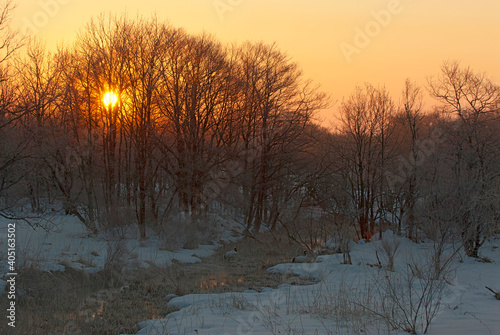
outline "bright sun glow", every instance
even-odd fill
[[[106,107],[111,106],[113,107],[117,102],[118,100],[118,96],[113,92],[110,91],[105,93],[103,98],[103,102]]]

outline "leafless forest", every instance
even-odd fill
[[[329,129],[318,124],[316,112],[331,105],[335,92],[324,92],[302,74],[299,66],[275,45],[249,42],[226,46],[210,35],[193,35],[157,20],[104,15],[90,22],[78,35],[74,43],[49,53],[42,43],[26,40],[11,32],[8,19],[12,9],[8,4],[1,15],[0,118],[0,215],[26,220],[33,224],[44,224],[40,219],[59,209],[77,217],[90,233],[135,228],[139,240],[158,235],[169,248],[192,247],[211,239],[219,218],[229,218],[243,224],[248,235],[264,230],[284,236],[310,250],[333,238],[363,239],[389,228],[416,241],[424,238],[460,240],[469,256],[477,256],[483,241],[499,231],[500,207],[500,88],[483,74],[450,60],[421,87],[410,80],[402,84],[400,96],[391,96],[385,88],[368,84],[355,88],[335,105],[340,116]],[[428,93],[435,98],[435,106],[423,105],[423,95]]]

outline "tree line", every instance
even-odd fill
[[[359,86],[339,104],[340,119],[330,130],[316,123],[315,114],[328,105],[328,96],[304,77],[298,65],[274,44],[248,43],[227,46],[208,34],[193,35],[155,19],[103,15],[93,20],[79,33],[74,43],[50,53],[38,42],[27,43],[23,56],[14,52],[24,43],[11,34],[2,35],[4,57],[0,66],[0,182],[1,212],[4,217],[17,218],[22,207],[41,213],[59,202],[67,214],[76,215],[91,233],[118,229],[133,222],[142,240],[151,233],[195,235],[199,237],[214,227],[212,217],[230,217],[243,224],[248,235],[264,230],[282,231],[294,240],[310,248],[341,231],[349,231],[357,238],[365,238],[389,228],[416,240],[426,235],[461,238],[469,254],[475,256],[484,240],[499,231],[499,87],[486,77],[456,63],[445,63],[440,74],[428,80],[427,90],[440,104],[432,110],[423,110],[423,88],[408,80],[400,97],[393,98],[383,87]]]

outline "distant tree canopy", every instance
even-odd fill
[[[10,50],[0,65],[1,72],[0,153],[0,192],[2,216],[15,217],[23,207],[41,213],[59,202],[67,214],[76,215],[92,233],[121,229],[133,221],[142,240],[151,232],[161,234],[181,231],[200,242],[220,218],[230,217],[243,225],[248,235],[267,229],[281,232],[310,249],[339,232],[363,239],[389,228],[416,240],[425,235],[460,237],[470,255],[475,256],[484,239],[498,232],[500,214],[499,203],[499,121],[500,91],[496,84],[457,63],[444,63],[441,74],[429,81],[428,90],[441,104],[432,112],[423,111],[421,87],[407,80],[401,98],[393,99],[384,87],[361,86],[339,104],[340,119],[335,129],[324,129],[315,122],[315,112],[327,106],[328,97],[304,77],[298,66],[274,44],[248,43],[226,46],[207,34],[193,35],[155,19],[105,15],[91,21],[78,35],[74,43],[51,54],[40,43],[30,42],[23,57],[10,52],[16,35],[8,35]]]

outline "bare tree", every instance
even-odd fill
[[[87,228],[93,233],[97,233],[99,228],[98,221],[99,206],[102,202],[99,194],[98,175],[100,175],[99,166],[98,134],[99,126],[98,116],[99,96],[95,93],[96,85],[93,80],[92,67],[94,63],[90,53],[86,53],[84,48],[77,45],[75,50],[66,50],[60,51],[61,67],[64,83],[61,88],[62,100],[61,107],[65,115],[65,126],[70,136],[71,145],[67,149],[69,155],[74,157],[77,173],[76,177],[81,184],[81,190],[77,191],[77,199],[72,200],[73,196],[67,193],[68,205],[66,209],[69,214],[73,214],[80,218]],[[79,204],[84,214],[80,213]]]
[[[389,157],[388,142],[391,132],[391,118],[394,112],[394,104],[384,89],[377,89],[367,84],[364,88],[358,87],[350,97],[342,102],[341,109],[341,124],[339,130],[342,142],[337,144],[337,151],[341,160],[343,175],[349,183],[348,190],[351,202],[356,209],[356,216],[359,227],[360,238],[365,238],[375,232],[375,224],[378,219],[384,219],[384,215],[381,211],[384,207],[384,191],[387,187],[384,176]]]
[[[125,93],[129,102],[126,107],[128,113],[126,117],[135,157],[134,164],[134,183],[136,190],[136,213],[141,240],[146,238],[147,193],[150,188],[154,188],[154,168],[153,155],[155,148],[154,137],[159,110],[156,101],[156,88],[161,78],[159,65],[168,46],[169,37],[167,27],[154,19],[149,21],[141,20],[134,25],[131,33],[127,35],[129,46],[130,55],[126,60],[125,70],[127,80],[129,84],[129,90]]]
[[[9,60],[13,56],[15,52],[23,46],[25,42],[25,37],[19,36],[17,32],[11,29],[9,25],[11,20],[11,18],[16,6],[14,4],[13,0],[7,0],[3,2],[0,8],[0,64],[1,64]],[[2,80],[6,80],[3,77]],[[3,69],[2,70],[2,76],[3,74]]]
[[[47,163],[58,154],[61,133],[58,121],[58,104],[59,92],[58,87],[60,83],[61,76],[58,68],[57,59],[50,54],[46,52],[43,44],[32,40],[28,46],[25,59],[16,59],[17,78],[19,82],[19,93],[18,108],[24,112],[21,121],[22,126],[29,135],[30,143],[29,149],[30,165],[35,167],[25,173],[24,180],[27,185],[33,211],[41,212],[45,209],[40,202],[42,197],[47,199],[54,196],[53,192],[52,183],[55,170],[51,169],[52,165]]]
[[[286,55],[279,51],[275,45],[253,44],[247,43],[241,49],[239,56],[242,72],[243,88],[242,92],[241,131],[241,137],[245,154],[252,153],[253,159],[244,158],[246,175],[243,181],[243,190],[247,205],[246,212],[246,224],[248,230],[259,231],[262,222],[268,221],[271,216],[268,201],[273,194],[277,196],[272,190],[279,182],[279,177],[287,176],[285,162],[290,156],[299,152],[296,141],[303,133],[307,124],[311,121],[314,112],[324,104],[325,97],[307,83],[302,80],[302,75],[296,64],[291,62]]]
[[[234,120],[231,102],[237,94],[232,66],[226,49],[212,37],[207,35],[190,36],[181,30],[172,31],[171,42],[167,55],[162,61],[161,82],[157,89],[161,113],[164,118],[163,128],[164,132],[161,145],[162,151],[173,160],[164,166],[173,181],[180,211],[183,212],[188,226],[197,225],[197,220],[210,206],[209,186],[216,171],[222,169],[222,163],[228,159],[224,154],[234,141],[231,137],[232,124]]]
[[[15,6],[11,0],[7,0],[0,5],[0,214],[5,215],[5,210],[7,206],[8,208],[5,191],[10,189],[21,181],[23,176],[19,165],[27,157],[26,150],[28,146],[28,142],[26,138],[20,137],[20,133],[15,131],[16,123],[23,114],[24,111],[17,108],[17,102],[18,94],[17,90],[18,84],[15,79],[15,72],[12,71],[12,57],[18,49],[22,47],[24,43],[24,39],[11,29],[10,24],[11,19]]]
[[[409,165],[407,184],[403,193],[403,201],[401,211],[402,213],[407,211],[407,234],[408,238],[416,240],[415,221],[415,205],[418,198],[417,169],[421,154],[418,146],[418,142],[421,138],[421,123],[423,118],[422,107],[422,93],[420,87],[408,80],[406,80],[402,95],[402,115],[404,124],[409,131],[410,139],[410,153],[408,161]]]
[[[466,252],[469,256],[478,257],[478,251],[484,241],[491,233],[499,214],[498,197],[499,168],[498,155],[499,140],[498,135],[498,122],[500,102],[500,88],[494,84],[483,74],[476,74],[469,68],[463,68],[457,63],[444,63],[440,76],[429,79],[429,92],[443,104],[442,109],[442,114],[450,116],[450,126],[447,130],[448,148],[450,157],[450,169],[452,173],[453,179],[449,189],[449,196],[453,201],[453,206],[449,207],[450,213],[459,224],[462,239]]]

